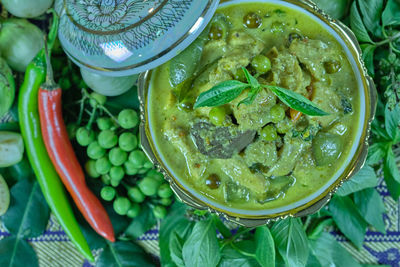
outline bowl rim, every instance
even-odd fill
[[[252,227],[264,224],[271,220],[275,220],[290,217],[304,216],[315,212],[324,206],[342,184],[353,176],[364,164],[367,156],[368,142],[372,120],[374,118],[377,99],[376,89],[372,79],[368,74],[361,56],[361,49],[355,36],[349,28],[339,21],[334,20],[309,0],[302,0],[298,1],[294,0],[230,0],[221,2],[223,6],[240,3],[249,2],[269,3],[278,4],[284,2],[297,6],[320,19],[339,35],[345,44],[352,56],[356,65],[357,70],[352,66],[354,72],[361,77],[361,85],[357,86],[363,88],[365,99],[359,99],[365,102],[365,112],[361,135],[358,146],[350,161],[336,180],[325,190],[310,201],[298,206],[278,213],[259,215],[240,214],[219,208],[198,198],[188,191],[168,170],[157,151],[156,146],[151,137],[150,126],[147,108],[147,93],[149,88],[152,70],[144,72],[140,75],[138,85],[138,93],[140,102],[141,118],[140,132],[142,145],[144,151],[154,164],[158,170],[162,172],[170,184],[172,189],[181,201],[197,209],[207,209],[211,212],[224,216],[228,220],[233,221],[239,224]],[[361,113],[359,119],[361,119]]]

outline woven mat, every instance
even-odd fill
[[[378,264],[386,264],[395,267],[400,267],[400,213],[399,203],[396,203],[390,196],[382,179],[377,188],[384,202],[387,212],[384,218],[387,234],[384,235],[371,229],[368,230],[363,247],[359,250],[346,240],[347,239],[335,231],[330,233],[361,263]],[[45,267],[90,267],[94,265],[85,260],[74,247],[58,223],[54,216],[51,216],[46,230],[42,236],[28,240],[36,252],[38,257],[40,266]],[[157,225],[137,240],[140,245],[148,252],[155,255],[159,255],[158,238],[158,233],[159,225]],[[0,226],[0,239],[8,236],[8,233],[1,223]],[[0,123],[11,120],[11,116],[7,115],[0,120]],[[93,251],[94,256],[97,258],[100,251]]]

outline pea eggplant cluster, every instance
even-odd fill
[[[86,148],[87,155],[88,159],[85,165],[86,172],[91,177],[95,179],[101,179],[103,186],[101,192],[101,197],[107,201],[113,201],[113,207],[117,214],[131,218],[137,217],[140,213],[140,205],[149,197],[155,218],[164,218],[167,213],[166,207],[172,203],[172,198],[173,193],[169,186],[165,181],[163,175],[155,170],[153,165],[139,147],[138,127],[139,121],[139,117],[136,111],[132,109],[125,109],[120,111],[117,117],[109,116],[104,116],[98,117],[93,125],[89,125],[83,126],[77,129],[75,136],[77,143]],[[91,107],[104,109],[104,104],[108,101],[106,97],[94,92],[89,95]]]

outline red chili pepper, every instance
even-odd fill
[[[84,172],[76,157],[71,143],[69,139],[62,115],[62,90],[59,86],[55,84],[48,54],[46,50],[47,70],[47,74],[46,83],[42,85],[39,91],[39,109],[42,134],[48,154],[63,183],[72,197],[78,208],[88,222],[96,232],[113,243],[115,240],[114,231],[108,215],[101,203],[86,185]]]

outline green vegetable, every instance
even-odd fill
[[[11,70],[4,59],[0,58],[0,118],[7,113],[10,109],[13,103],[15,95],[15,82]]]
[[[146,157],[144,153],[142,151],[138,150],[133,150],[129,155],[129,160],[132,165],[132,167],[139,169],[143,167],[143,166],[146,161]]]
[[[127,213],[127,216],[130,218],[135,218],[139,215],[140,211],[140,206],[136,203],[132,203],[132,204],[130,208]]]
[[[10,194],[8,186],[2,175],[0,173],[0,216],[4,215],[8,209],[10,202]]]
[[[107,101],[107,97],[104,95],[100,94],[96,92],[92,92],[90,95],[90,104],[93,108],[98,105],[99,105],[103,106],[106,102]]]
[[[137,168],[135,164],[134,164],[129,161],[128,161],[124,163],[124,170],[127,175],[134,175],[138,173],[139,172],[139,168]]]
[[[113,207],[116,213],[120,215],[126,215],[131,206],[131,204],[128,198],[124,197],[117,197],[114,201],[113,203]]]
[[[153,210],[154,216],[158,219],[164,219],[167,214],[167,211],[165,207],[160,205],[158,205],[153,208]]]
[[[88,129],[84,127],[80,127],[77,131],[76,133],[76,137],[78,144],[80,144],[82,146],[87,146],[95,140],[95,133],[91,130]]]
[[[88,175],[93,178],[97,178],[100,177],[100,173],[97,172],[96,163],[96,161],[94,160],[88,160],[85,165],[85,169]]]
[[[254,68],[258,74],[262,74],[267,73],[270,69],[271,71],[271,63],[269,59],[265,56],[260,54],[256,56],[252,59],[251,64]]]
[[[220,106],[221,107],[215,107],[210,110],[209,115],[210,122],[217,126],[221,126],[225,120],[226,118],[226,111],[224,107]]]
[[[32,18],[37,17],[43,14],[52,6],[53,2],[53,0],[37,0],[33,1],[29,0],[3,0],[2,3],[4,7],[5,7],[7,11],[15,16],[23,18]]]
[[[90,143],[87,149],[87,155],[92,159],[98,159],[102,157],[106,154],[106,150],[100,146],[98,142],[96,141],[94,141]]]
[[[18,163],[22,160],[24,151],[24,143],[22,137],[19,133],[0,131],[0,168],[7,167]]]
[[[125,175],[125,173],[123,167],[119,166],[112,166],[109,173],[111,179],[116,180],[122,180]]]
[[[139,122],[139,117],[136,111],[132,109],[123,109],[118,115],[118,122],[122,128],[127,129],[131,129],[137,126]]]
[[[131,187],[128,191],[128,196],[130,199],[131,200],[137,203],[140,203],[144,201],[145,200],[145,196],[142,192],[138,187]]]
[[[143,179],[139,181],[138,185],[140,190],[144,195],[148,196],[152,196],[156,194],[157,194],[158,187],[160,186],[159,182],[153,178],[151,177],[144,177]]]
[[[144,203],[140,205],[140,212],[137,217],[133,220],[125,230],[124,234],[130,238],[132,239],[136,239],[143,235],[146,231],[150,230],[157,222],[157,221],[152,210],[152,209],[148,203]],[[138,205],[135,202],[134,206]]]
[[[319,132],[313,140],[312,153],[317,165],[320,166],[331,164],[337,160],[341,153],[343,149],[342,139],[338,135],[327,133]]]
[[[109,153],[109,159],[113,166],[120,166],[124,164],[127,160],[128,158],[128,154],[120,148],[118,147],[114,147],[116,148],[111,149]]]
[[[101,175],[107,174],[110,170],[112,166],[109,160],[108,161],[108,157],[103,157],[98,159],[97,158],[95,165],[96,171]]]
[[[270,124],[266,126],[261,130],[260,136],[266,141],[273,141],[277,139],[278,137],[276,130],[274,126],[275,125]]]
[[[10,67],[14,70],[21,72],[25,71],[28,65],[34,58],[38,52],[42,49],[44,37],[42,31],[36,26],[24,19],[11,18],[1,23],[0,40],[0,53],[7,62]]]
[[[107,117],[102,117],[97,119],[97,125],[100,130],[109,130],[114,125],[111,119]]]
[[[173,192],[168,183],[166,183],[162,184],[158,189],[158,191],[157,193],[159,197],[164,198],[168,198],[172,196],[173,194]]]
[[[134,133],[127,132],[123,132],[119,137],[118,143],[120,148],[125,151],[128,152],[129,152],[137,148],[138,142],[136,135],[132,134]]]
[[[100,194],[102,198],[103,199],[107,201],[109,201],[113,200],[116,194],[116,190],[112,187],[108,186],[104,187],[103,187],[100,193]]]
[[[109,149],[112,148],[117,145],[118,141],[118,138],[114,131],[110,130],[104,130],[100,132],[97,139],[100,146],[105,149]]]
[[[270,113],[271,119],[273,123],[277,123],[281,121],[285,118],[285,110],[281,105],[277,104],[278,105],[275,105],[271,108]]]
[[[88,86],[90,88],[94,91],[105,96],[115,96],[122,95],[134,86],[139,75],[134,75],[122,77],[115,77],[107,76],[92,72],[84,68],[81,68],[81,74],[84,81]]]

